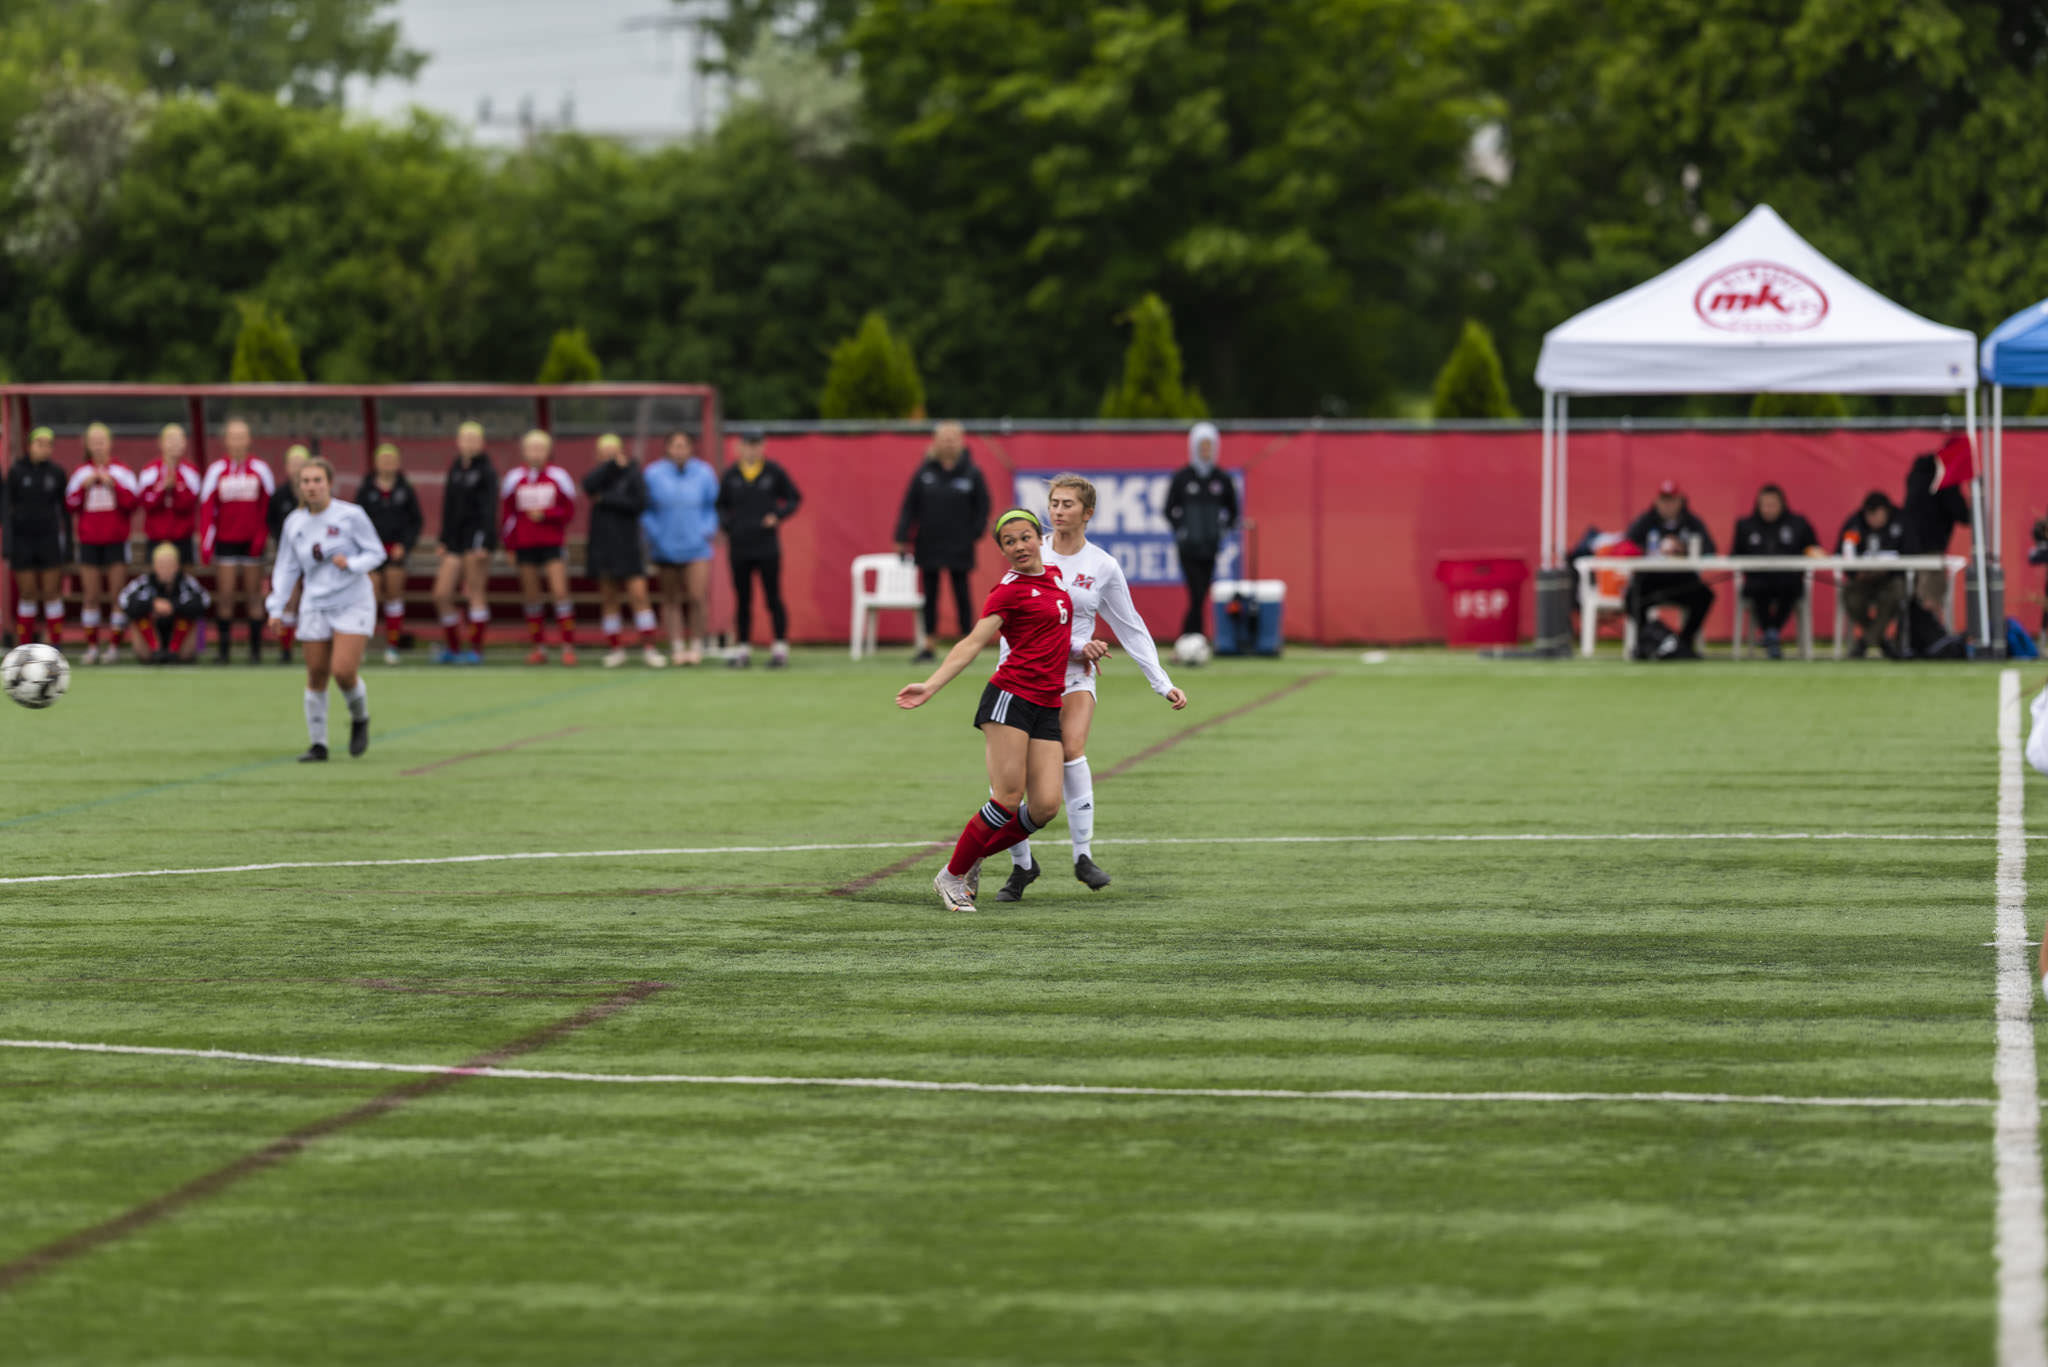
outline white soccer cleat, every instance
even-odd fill
[[[650,668],[658,669],[667,667],[669,662],[658,649],[650,646],[644,649],[643,658],[645,665]]]
[[[957,912],[971,912],[975,910],[974,901],[966,879],[953,875],[943,867],[934,878],[934,885],[946,909]]]
[[[964,882],[968,891],[970,898],[978,901],[980,883],[983,861],[978,859],[965,877]]]
[[[110,645],[104,648],[101,657],[101,663],[110,665],[118,663],[119,655],[119,645]]]
[[[604,656],[602,662],[604,668],[613,669],[623,666],[627,661],[628,657],[626,651],[620,647],[609,650]]]
[[[401,662],[401,654],[396,648],[387,647],[383,654],[384,663],[388,666],[398,666]]]
[[[98,665],[100,656],[98,646],[88,646],[82,658],[82,662],[86,665]]]

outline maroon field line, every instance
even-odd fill
[[[528,1034],[479,1054],[446,1072],[427,1075],[394,1088],[352,1108],[311,1122],[260,1148],[105,1221],[63,1237],[0,1266],[0,1293],[8,1292],[73,1259],[120,1240],[281,1163],[320,1140],[467,1081],[475,1069],[496,1066],[536,1050],[638,1004],[669,985],[657,982],[641,982]]]
[[[470,760],[513,750],[542,741],[572,734],[585,730],[583,726],[572,726],[555,731],[525,738],[497,746],[452,756],[424,765],[400,771],[400,776],[415,776]]]
[[[1300,677],[1279,689],[1182,729],[1095,775],[1097,782],[1121,775],[1204,731],[1286,698],[1315,682],[1331,676],[1332,671],[1324,670]],[[863,892],[894,876],[908,871],[935,854],[953,848],[948,842],[936,842],[912,854],[833,889],[830,895],[843,897]]]

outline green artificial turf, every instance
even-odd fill
[[[1106,676],[1091,760],[1100,779],[1096,857],[1117,881],[1095,895],[1068,876],[1063,825],[1035,842],[1049,870],[1021,903],[949,915],[929,888],[938,855],[874,876],[955,833],[985,795],[970,678],[909,715],[889,703],[907,668],[815,652],[789,672],[373,669],[377,743],[365,759],[301,767],[298,676],[282,668],[80,671],[59,707],[0,714],[0,877],[257,863],[850,844],[878,847],[322,868],[0,886],[0,1035],[454,1066],[648,983],[644,998],[505,1062],[554,1071],[1318,1090],[1694,1092],[1990,1099],[1997,671],[1973,666],[1501,663],[1416,652],[1370,666],[1342,651],[1217,665],[1184,677],[1195,706],[1176,716],[1123,667]],[[303,1148],[0,1288],[0,1363],[503,1363],[1986,1363],[1994,1329],[1990,1110],[1026,1095],[407,1077],[243,1062],[0,1050],[0,1265],[16,1262],[314,1126]],[[1619,840],[1237,843],[1265,837],[1702,834],[1857,835],[1842,841]],[[420,1093],[330,1131],[322,1123],[406,1087]]]

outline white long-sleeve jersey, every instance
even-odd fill
[[[1072,654],[1075,658],[1094,636],[1098,617],[1107,623],[1124,650],[1137,665],[1154,692],[1163,697],[1175,687],[1162,664],[1148,627],[1135,609],[1125,573],[1114,555],[1087,541],[1071,556],[1058,553],[1048,538],[1043,554],[1045,564],[1057,567],[1073,605]]]
[[[294,587],[303,582],[302,606],[328,610],[344,607],[361,596],[374,596],[366,575],[385,562],[386,552],[366,513],[357,505],[336,499],[317,515],[302,507],[289,515],[282,529],[266,608],[271,616],[280,616],[289,604]],[[346,569],[333,563],[336,555],[347,559]]]

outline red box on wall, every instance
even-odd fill
[[[1519,638],[1521,588],[1530,575],[1523,560],[1507,556],[1470,555],[1440,558],[1434,575],[1447,591],[1446,644],[1453,647],[1515,645]]]

